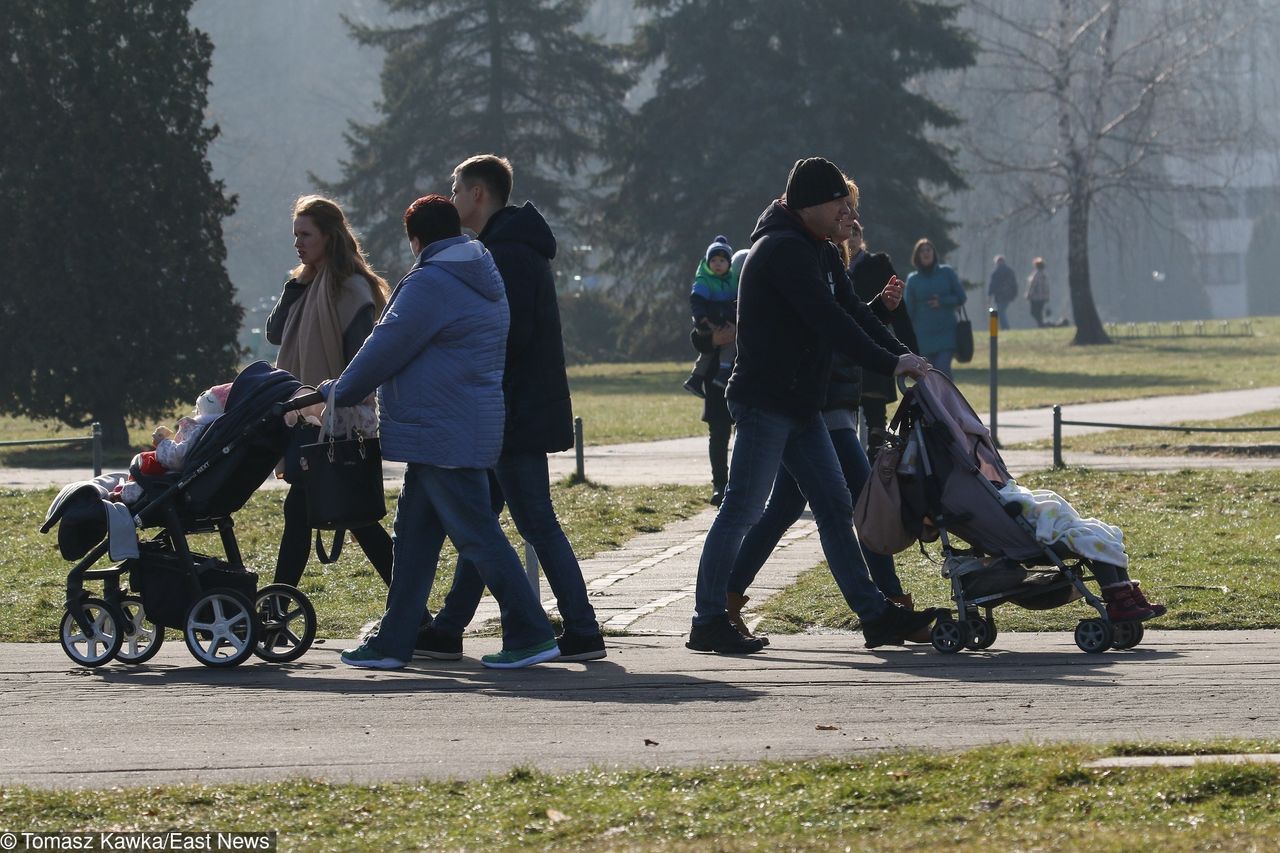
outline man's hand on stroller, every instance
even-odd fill
[[[895,377],[905,375],[917,379],[922,378],[927,372],[930,366],[927,360],[921,356],[910,353],[906,353],[900,356],[894,372]]]

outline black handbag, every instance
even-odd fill
[[[974,357],[974,342],[972,324],[963,305],[957,307],[957,319],[955,331],[955,360],[961,363],[969,363]]]
[[[380,443],[376,437],[366,437],[356,432],[341,439],[333,434],[333,404],[331,388],[324,422],[318,441],[301,447],[299,464],[306,496],[309,521],[311,528],[332,530],[357,528],[378,522],[387,512],[383,485]]]

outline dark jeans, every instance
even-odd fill
[[[996,307],[999,317],[1000,329],[1005,330],[1009,330],[1008,310],[1009,302],[997,302]]]
[[[733,403],[729,406],[738,432],[724,500],[708,534],[700,560],[696,591],[694,625],[706,625],[725,615],[729,577],[746,534],[761,516],[780,465],[784,465],[809,499],[830,569],[848,604],[864,621],[872,621],[884,613],[887,602],[871,579],[853,528],[851,496],[827,429],[819,414],[801,420],[778,412]]]
[[[763,514],[743,539],[728,582],[728,590],[740,594],[745,593],[783,535],[801,515],[806,504],[805,496],[785,467],[779,470]],[[860,495],[870,475],[870,467],[865,453],[853,428],[830,431],[831,440],[852,497]],[[891,556],[874,553],[862,546],[862,553],[874,583],[886,597],[902,596],[903,590]]]
[[[560,525],[551,500],[547,458],[545,454],[533,452],[502,453],[494,473],[500,491],[492,510],[499,513],[504,497],[518,532],[533,547],[554,595],[567,632],[579,635],[598,635],[599,629],[576,556]],[[473,618],[485,585],[475,564],[459,558],[452,587],[434,624],[442,632],[459,637]]]
[[[301,485],[292,485],[287,494],[283,506],[284,526],[273,582],[298,586],[312,551],[313,530],[310,526],[305,491]],[[384,582],[389,586],[392,582],[393,548],[391,537],[379,523],[349,531]]]
[[[387,607],[377,634],[369,640],[370,646],[387,655],[406,661],[412,658],[424,608],[433,583],[444,538],[448,535],[462,557],[472,562],[500,605],[504,649],[521,649],[555,639],[551,626],[528,582],[519,559],[503,533],[490,504],[487,472],[481,469],[447,468],[411,462],[405,471],[403,487],[397,505],[394,527],[395,566]]]
[[[709,432],[708,449],[714,491],[722,491],[728,480],[728,450],[733,424],[724,396],[725,388],[707,381],[702,420],[707,423]]]
[[[1043,313],[1048,301],[1034,300],[1030,300],[1030,311],[1037,327],[1044,327],[1045,323]]]
[[[946,349],[938,351],[923,354],[933,367],[944,373],[948,378],[952,378],[952,362],[954,354],[954,349]]]

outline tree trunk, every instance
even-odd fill
[[[118,451],[130,449],[129,435],[125,420],[124,414],[117,410],[103,409],[94,412],[94,419],[102,426],[102,441],[105,449]]]
[[[1090,208],[1091,200],[1087,191],[1078,190],[1073,192],[1069,201],[1068,218],[1068,281],[1071,305],[1077,331],[1072,343],[1076,345],[1110,344],[1111,340],[1104,329],[1097,311],[1092,294],[1088,244]]]

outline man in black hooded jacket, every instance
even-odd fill
[[[785,466],[809,501],[831,571],[850,607],[859,615],[867,647],[898,643],[937,617],[933,610],[912,612],[887,600],[871,580],[852,525],[853,502],[821,414],[833,351],[842,352],[864,368],[885,374],[922,376],[928,362],[911,353],[878,322],[858,323],[854,316],[871,310],[854,296],[852,286],[829,239],[853,213],[846,178],[834,164],[820,157],[797,161],[790,173],[784,198],[771,203],[759,219],[739,281],[737,360],[725,394],[738,431],[724,501],[708,534],[699,566],[693,623],[687,646],[693,650],[732,654],[759,652],[763,639],[744,637],[732,624],[726,610],[728,577],[744,536],[761,515],[780,464]]]
[[[555,596],[565,629],[558,639],[561,661],[584,661],[606,657],[606,648],[588,596],[579,563],[557,519],[550,495],[547,455],[573,446],[572,412],[554,278],[550,264],[556,253],[556,240],[544,218],[529,201],[519,208],[508,203],[513,183],[512,167],[506,159],[489,154],[472,157],[459,164],[453,172],[452,198],[464,226],[474,230],[491,255],[505,283],[510,316],[503,384],[506,418],[502,453],[489,481],[496,513],[505,500],[518,531],[534,550]],[[437,659],[458,659],[462,652],[462,634],[483,594],[483,583],[473,564],[460,560],[446,603],[431,626],[420,631],[416,654]]]

